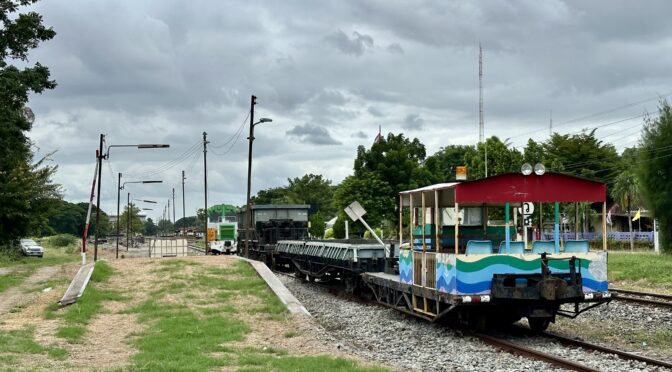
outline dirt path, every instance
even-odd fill
[[[10,288],[0,295],[0,316],[8,313],[13,309],[30,303],[37,295],[37,293],[26,293],[26,289],[34,286],[41,282],[51,279],[63,269],[61,266],[47,266],[39,269],[18,286]]]

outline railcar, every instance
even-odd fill
[[[368,272],[362,274],[362,280],[371,290],[379,303],[431,321],[454,317],[477,328],[486,328],[492,323],[510,323],[526,317],[532,329],[543,330],[560,315],[574,317],[587,310],[611,300],[607,278],[607,245],[604,233],[600,250],[590,250],[588,241],[579,239],[563,241],[559,238],[559,203],[602,203],[602,231],[606,231],[606,184],[590,180],[557,173],[527,174],[510,173],[478,180],[437,184],[400,193],[399,208],[400,232],[406,231],[406,238],[400,233],[399,274]],[[549,241],[533,241],[530,250],[524,242],[511,239],[517,235],[509,212],[524,203],[534,203],[541,208],[550,203],[554,211],[554,239]],[[500,213],[504,216],[501,226],[494,226],[488,222],[490,213]],[[409,212],[409,226],[404,226],[404,210]],[[564,304],[572,304],[570,311]]]

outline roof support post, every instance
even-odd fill
[[[578,240],[579,238],[579,203],[577,202],[575,202],[575,240]]]
[[[423,253],[426,252],[426,241],[425,237],[426,217],[426,210],[425,197],[425,193],[421,191],[422,222],[422,247]]]
[[[399,203],[399,246],[400,248],[402,244],[403,228],[403,200],[404,196],[400,194]]]
[[[455,230],[454,242],[455,246],[454,248],[454,252],[457,256],[459,249],[458,251],[459,243],[459,207],[457,202],[456,201],[454,207],[455,221],[455,225],[454,232]]]
[[[607,201],[603,202],[602,211],[602,216],[603,244],[603,251],[607,252],[607,225],[606,218],[607,214],[606,207],[606,202]]]
[[[507,254],[510,254],[510,203],[506,201],[505,206],[505,250]]]
[[[438,190],[434,190],[434,217],[435,239],[436,252],[439,253],[441,245],[440,238],[440,232],[439,234],[440,226],[440,216],[438,196],[439,194]],[[438,301],[437,304],[438,307]]]
[[[410,247],[411,251],[415,251],[414,241],[414,237],[413,237],[415,225],[415,212],[413,202],[413,194],[409,194],[409,225]]]
[[[554,206],[554,239],[555,253],[558,254],[559,252],[559,203],[555,201]]]

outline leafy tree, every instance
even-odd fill
[[[137,233],[144,231],[144,226],[139,216],[140,209],[131,202],[130,213],[130,221],[129,218],[129,210],[128,206],[124,207],[124,210],[118,220],[120,224],[120,231],[124,231],[128,233],[129,224],[130,222],[130,232]]]
[[[12,240],[40,231],[43,226],[47,225],[49,214],[59,196],[59,187],[51,182],[51,178],[56,170],[56,166],[47,166],[45,162],[48,156],[34,163],[29,140],[26,134],[32,127],[31,113],[25,108],[30,93],[41,93],[47,89],[52,89],[57,85],[50,77],[48,68],[38,63],[28,67],[28,51],[38,46],[40,42],[49,40],[55,36],[53,29],[42,26],[42,17],[35,12],[17,13],[20,6],[33,4],[37,0],[0,0],[0,19],[2,23],[0,36],[0,115],[0,245],[5,245]],[[12,61],[18,61],[22,68],[11,65]]]
[[[468,168],[468,175],[469,179],[479,179],[485,177],[485,159],[486,145],[487,143],[488,176],[492,176],[505,173],[519,171],[520,167],[523,163],[523,156],[518,150],[513,147],[509,148],[509,144],[501,141],[498,137],[492,136],[483,143],[478,144],[475,152],[469,152],[465,154],[465,158]]]
[[[613,184],[613,177],[622,169],[619,155],[613,145],[604,143],[595,137],[595,130],[573,135],[561,135],[555,132],[544,145],[546,166],[550,169],[573,175],[605,181],[609,189]]]
[[[456,167],[466,165],[465,158],[466,154],[475,155],[476,150],[474,146],[458,145],[449,145],[449,146],[442,148],[434,154],[427,157],[424,163],[425,168],[431,173],[432,178],[430,183],[440,183],[455,180],[456,174]]]
[[[251,203],[255,205],[272,204],[281,204],[285,202],[287,191],[287,187],[277,187],[275,188],[271,188],[264,190],[260,190],[256,195],[251,197]]]
[[[620,201],[622,205],[626,208],[628,217],[628,224],[630,235],[630,243],[631,251],[634,251],[634,237],[632,233],[632,217],[631,213],[633,204],[639,204],[639,199],[640,191],[639,182],[635,173],[629,169],[617,175],[614,186],[611,190],[612,197],[616,200]]]
[[[104,236],[110,233],[113,229],[116,233],[116,226],[111,226],[108,214],[101,209],[99,219],[100,227],[98,231],[101,236]],[[85,202],[76,203],[83,211],[82,215],[81,226],[78,232],[78,236],[83,235],[84,227],[86,220],[86,214],[88,210],[89,203]],[[94,205],[92,205],[91,216],[89,226],[88,236],[93,236],[95,231],[96,223],[95,219],[97,207]]]
[[[162,233],[163,234],[170,234],[174,231],[174,227],[173,223],[169,220],[165,219],[161,219],[158,224],[158,231]]]
[[[158,229],[157,225],[155,224],[151,218],[147,218],[147,219],[144,224],[143,229],[143,235],[150,236],[157,235]]]
[[[638,171],[642,193],[648,207],[659,221],[661,242],[664,250],[672,254],[672,158],[670,154],[670,147],[672,143],[672,109],[667,101],[662,101],[659,110],[659,116],[655,118],[647,118],[641,143],[640,160]]]
[[[196,226],[197,218],[196,216],[186,216],[185,218],[181,218],[176,221],[175,224],[176,227],[179,228],[187,227],[192,228]]]
[[[59,200],[55,209],[55,212],[50,215],[48,227],[49,227],[49,235],[58,233],[63,234],[69,234],[77,236],[81,236],[85,222],[86,212],[80,205],[68,202],[63,200]]]
[[[325,233],[325,221],[322,216],[321,212],[317,212],[309,217],[311,227],[310,227],[309,231],[311,235],[320,239],[324,237]]]
[[[331,185],[331,181],[322,177],[322,175],[308,174],[300,178],[288,179],[289,185],[285,190],[284,202],[292,204],[307,204],[311,205],[311,211],[320,212],[324,215],[328,216],[332,216],[335,212],[333,204],[333,189]]]
[[[544,147],[542,143],[537,142],[532,139],[529,139],[523,153],[523,163],[528,163],[533,166],[538,163],[546,164],[546,155]]]
[[[334,233],[337,238],[342,237],[339,224],[344,222],[346,217],[343,209],[354,201],[358,201],[367,212],[365,218],[371,226],[378,226],[385,220],[392,220],[399,219],[395,212],[396,198],[389,184],[380,179],[375,173],[370,172],[360,173],[360,176],[349,176],[340,184],[334,194],[334,203],[339,212],[339,218],[334,228]],[[350,232],[355,235],[362,235],[365,229],[360,223],[351,223]]]

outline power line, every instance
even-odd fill
[[[241,124],[237,130],[234,133],[229,140],[220,145],[212,145],[209,147],[214,148],[221,148],[225,146],[231,142],[234,138],[235,137],[240,136],[235,133],[241,132],[244,127],[246,122],[249,117],[249,111],[247,115],[242,121]]]
[[[137,178],[143,178],[152,176],[160,174],[182,163],[191,157],[193,153],[198,151],[201,144],[201,141],[195,143],[189,148],[176,158],[169,161],[152,170],[146,172],[131,174],[130,177]]]

